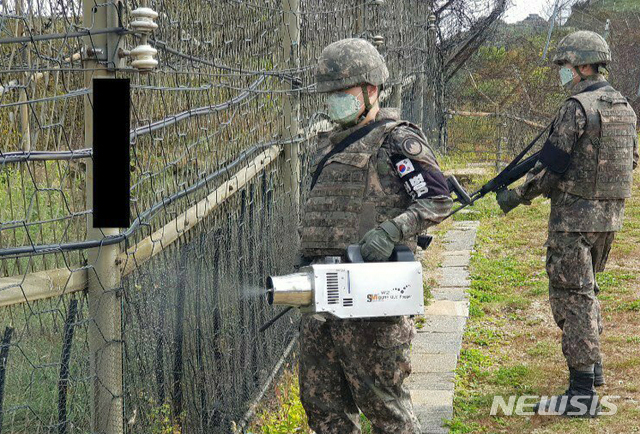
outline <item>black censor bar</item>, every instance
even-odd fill
[[[93,79],[93,226],[104,228],[128,228],[130,224],[130,85],[129,79]]]

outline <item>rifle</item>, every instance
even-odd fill
[[[450,191],[456,193],[456,200],[460,205],[449,213],[445,218],[447,219],[466,207],[471,206],[477,201],[491,192],[497,192],[507,187],[523,177],[534,167],[538,160],[540,151],[534,153],[522,161],[524,156],[529,151],[552,125],[551,123],[534,138],[517,157],[513,160],[495,177],[482,186],[481,188],[471,194],[467,193],[454,176],[449,176],[446,181]],[[426,249],[433,239],[430,235],[420,235],[418,238],[418,244],[421,248]]]

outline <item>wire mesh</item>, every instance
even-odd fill
[[[609,79],[627,95],[637,96],[640,79],[631,64],[639,53],[636,43],[640,7],[631,0],[598,0],[575,6],[571,14],[560,14],[548,41],[549,21],[538,21],[507,25],[498,20],[506,6],[505,0],[471,1],[290,0],[152,1],[7,0],[0,4],[0,378],[0,433],[101,432],[102,420],[120,426],[115,432],[228,433],[241,426],[296,335],[296,315],[287,316],[262,334],[257,329],[278,312],[260,297],[265,275],[292,272],[297,248],[298,181],[302,203],[307,195],[315,133],[328,127],[322,96],[313,93],[313,66],[325,45],[345,37],[362,37],[372,41],[386,58],[392,75],[383,90],[383,106],[401,106],[404,118],[424,127],[435,149],[473,161],[505,162],[548,121],[564,97],[549,61],[539,59],[546,45],[552,48],[562,35],[578,27],[606,33],[615,55]],[[91,107],[91,78],[106,76],[131,79],[131,226],[115,236],[106,231],[92,241],[86,174],[93,155],[84,138]],[[149,75],[117,62],[144,39],[130,28],[133,9],[148,6],[158,12],[158,28],[147,42],[157,49],[158,69]],[[121,53],[100,51],[106,37],[123,49]],[[104,284],[105,271],[116,277],[117,284]],[[118,245],[121,252],[113,257],[108,245]]]

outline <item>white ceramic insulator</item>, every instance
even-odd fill
[[[155,22],[149,20],[139,19],[130,23],[130,27],[137,33],[144,33],[149,34],[159,27]]]
[[[157,53],[156,49],[147,44],[135,47],[130,53],[130,57],[134,59],[131,63],[132,66],[137,69],[146,71],[154,69],[158,65],[158,61],[153,58]]]
[[[130,27],[137,33],[147,34],[151,34],[159,26],[153,21],[158,17],[158,13],[150,8],[141,7],[132,11],[131,14],[135,19],[130,23]]]
[[[144,17],[149,18],[153,20],[157,18],[158,17],[158,13],[157,12],[150,8],[144,7],[139,7],[131,12],[131,15],[137,18],[140,17]]]

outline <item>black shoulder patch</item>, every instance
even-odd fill
[[[547,140],[544,145],[540,153],[539,161],[546,167],[553,172],[561,174],[565,173],[568,168],[571,161],[571,154],[557,147]]]

